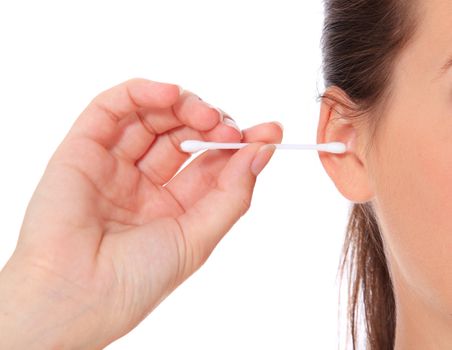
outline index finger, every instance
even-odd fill
[[[181,91],[180,87],[174,84],[159,82],[141,78],[134,78],[128,80],[98,94],[88,105],[76,121],[71,131],[72,135],[84,136],[94,140],[109,148],[115,141],[121,130],[117,127],[121,120],[142,108],[166,108],[174,104],[179,98]]]

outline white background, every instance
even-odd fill
[[[0,233],[0,266],[4,264],[13,252],[26,206],[51,155],[74,121],[91,99],[101,91],[132,77],[140,77],[177,84],[196,93],[204,100],[223,109],[234,118],[242,129],[262,122],[278,120],[285,126],[283,143],[315,143],[320,104],[315,97],[324,89],[321,68],[320,34],[323,23],[323,5],[321,1],[245,1],[241,0],[215,1],[30,1],[0,1],[0,214],[2,226]],[[109,346],[108,350],[121,349],[338,349],[338,281],[336,275],[350,204],[338,191],[322,166],[316,151],[277,151],[257,180],[251,207],[215,249],[208,261],[161,304],[133,331]]]

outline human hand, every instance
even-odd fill
[[[249,208],[256,178],[250,166],[263,143],[281,143],[282,131],[275,123],[264,123],[243,131],[243,141],[251,144],[239,150],[211,150],[201,154],[175,176],[175,174],[190,156],[177,148],[184,139],[200,139],[219,142],[240,142],[240,132],[221,122],[217,112],[188,90],[179,95],[179,86],[142,79],[132,79],[99,94],[84,110],[52,157],[28,205],[15,252],[0,274],[0,326],[3,335],[0,340],[0,348],[102,348],[131,330],[169,294],[204,263],[220,240]],[[263,167],[273,153],[266,151],[257,162]]]

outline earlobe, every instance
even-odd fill
[[[369,201],[373,197],[373,193],[371,189],[369,176],[365,161],[360,152],[359,137],[359,130],[351,118],[347,117],[350,113],[346,106],[350,105],[350,101],[340,102],[344,97],[339,88],[335,87],[328,90],[328,94],[333,99],[323,99],[321,102],[319,123],[317,133],[317,143],[324,143],[336,141],[345,143],[347,146],[347,152],[343,154],[332,154],[319,152],[319,157],[326,171],[334,183],[336,187],[344,197],[355,203],[360,203]]]

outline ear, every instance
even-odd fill
[[[336,187],[343,196],[354,203],[363,203],[371,200],[374,194],[371,185],[365,158],[362,151],[364,147],[365,136],[358,127],[351,119],[347,119],[350,110],[337,101],[344,102],[346,106],[353,106],[353,102],[348,99],[344,91],[335,86],[329,88],[324,92],[333,99],[321,98],[320,116],[317,133],[317,143],[325,143],[337,141],[347,144],[347,151],[342,154],[338,154],[323,152],[318,152],[321,161],[327,173],[334,183]]]

